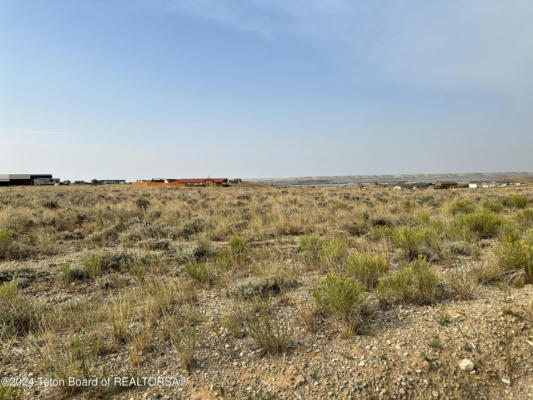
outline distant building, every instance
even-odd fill
[[[40,186],[52,186],[59,185],[60,183],[60,179],[56,178],[37,178],[33,180],[33,185]]]
[[[9,184],[9,175],[7,174],[0,174],[0,186],[8,186]]]
[[[9,185],[12,186],[28,186],[32,184],[31,175],[27,174],[10,174],[9,177]]]
[[[469,183],[468,187],[473,189],[478,188],[478,184],[476,183]]]
[[[150,181],[138,181],[133,183],[134,186],[150,186],[173,187],[210,187],[229,186],[227,178],[200,178],[178,179],[169,179],[155,178]]]
[[[53,179],[52,174],[0,174],[0,186],[26,186],[33,185],[54,184],[58,183],[60,179]]]
[[[126,180],[114,179],[102,180],[93,179],[90,184],[97,185],[116,184],[126,184]]]

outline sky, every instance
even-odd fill
[[[132,0],[0,0],[0,173],[51,173],[64,179],[119,178],[131,180],[159,177],[233,177],[250,178],[411,173],[533,171],[533,2],[527,0]]]

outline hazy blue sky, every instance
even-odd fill
[[[525,0],[132,0],[0,0],[0,172],[51,172],[63,178],[122,177],[131,178],[211,176],[260,177],[394,173],[499,171],[533,171],[533,1]]]

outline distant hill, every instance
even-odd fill
[[[529,180],[533,179],[533,172],[493,172],[489,173],[455,173],[433,174],[408,174],[386,175],[360,175],[338,176],[303,177],[287,178],[255,179],[247,180],[269,185],[282,186],[307,185],[337,185],[367,183],[378,183],[382,184],[403,182],[407,181],[412,182],[422,182],[431,183],[441,181],[455,181],[459,182],[482,181],[499,181],[508,179],[514,181],[522,179]]]

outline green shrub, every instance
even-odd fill
[[[182,362],[185,367],[188,371],[192,365],[194,361],[194,356],[198,341],[199,341],[199,337],[196,331],[192,328],[188,328],[183,331],[172,339],[172,343]]]
[[[61,267],[61,271],[59,275],[59,280],[65,284],[67,284],[79,280],[83,280],[87,279],[91,276],[84,267],[80,265],[73,265],[69,263],[64,263]]]
[[[193,261],[185,265],[185,272],[192,278],[197,281],[201,283],[212,284],[216,281],[218,275],[218,271],[214,267],[214,265],[208,262],[203,262]]]
[[[229,243],[229,247],[221,250],[214,259],[214,263],[219,270],[228,270],[233,268],[237,268],[241,267],[245,265],[248,259],[248,249],[247,251],[248,244],[246,240],[241,238],[237,236],[233,236]]]
[[[81,261],[86,273],[93,279],[103,274],[104,260],[104,254],[88,254],[83,257]]]
[[[23,259],[31,256],[35,252],[32,248],[26,244],[15,240],[15,232],[10,229],[4,229],[0,231],[0,259]]]
[[[372,229],[371,234],[372,232],[372,237],[374,240],[378,240],[383,239],[392,240],[395,230],[393,227],[385,225],[386,226],[374,226]]]
[[[327,241],[324,241],[319,252],[320,262],[323,267],[328,270],[336,270],[343,267],[346,262],[348,254],[348,247],[345,238],[338,236],[336,236]]]
[[[446,238],[453,241],[460,241],[472,244],[476,243],[479,239],[476,233],[472,232],[469,227],[462,223],[461,219],[456,219],[451,223],[445,224],[442,230],[442,235]]]
[[[364,284],[370,289],[377,285],[379,277],[386,273],[388,269],[387,261],[378,255],[373,256],[365,254],[360,254],[356,255],[348,256],[347,269],[347,273]]]
[[[528,198],[522,195],[517,194],[513,196],[512,197],[503,199],[503,201],[504,205],[508,206],[522,209],[526,207],[527,206],[529,202]]]
[[[26,300],[19,292],[16,283],[6,283],[0,284],[0,336],[5,336],[9,337],[18,336],[22,336],[34,330],[37,326],[39,313],[33,304]]]
[[[10,386],[0,385],[0,400],[18,400],[22,399],[23,389],[18,387],[12,386]]]
[[[4,282],[0,287],[0,300],[5,303],[8,303],[14,301],[19,295],[19,291],[16,283],[10,282]]]
[[[233,258],[235,265],[241,265],[245,263],[247,258],[247,248],[248,244],[246,240],[237,236],[233,236],[229,243],[231,251],[231,254]]]
[[[274,319],[267,315],[251,315],[246,320],[246,327],[251,338],[265,351],[271,353],[279,353],[285,351],[292,344],[292,332],[289,326],[274,318]]]
[[[300,239],[300,249],[301,257],[304,263],[310,266],[318,266],[320,261],[320,257],[321,241],[318,237],[310,236],[302,236]]]
[[[420,226],[424,226],[429,225],[431,220],[430,215],[427,211],[423,210],[416,212],[413,216],[409,218],[410,223],[414,225]]]
[[[503,238],[507,238],[508,240],[515,241],[520,240],[521,236],[521,232],[515,224],[508,220],[505,220],[500,229],[500,236]]]
[[[525,279],[526,283],[533,283],[533,245],[522,241],[511,241],[506,238],[494,251],[497,256],[500,268],[504,271],[519,270],[523,270],[525,274]]]
[[[8,257],[8,251],[13,239],[14,231],[10,229],[4,229],[0,231],[0,259],[7,259]]]
[[[244,328],[245,320],[241,314],[237,312],[233,312],[225,315],[222,320],[222,326],[228,330],[232,335],[233,337],[237,338],[241,338],[245,336],[245,332]]]
[[[450,205],[449,210],[453,215],[460,214],[470,214],[474,212],[475,210],[475,206],[471,200],[466,199],[464,200],[460,200],[456,201]]]
[[[525,227],[529,227],[533,226],[533,208],[528,208],[530,209],[523,210],[517,214],[517,219],[520,225],[524,226]]]
[[[322,240],[319,238],[311,236],[302,236],[300,239],[300,244],[301,258],[307,265],[328,270],[336,270],[341,269],[345,266],[348,254],[348,246],[345,238],[341,236],[337,236],[327,240]]]
[[[437,271],[428,264],[422,257],[411,262],[408,267],[399,270],[388,276],[381,278],[378,287],[380,300],[384,303],[404,302],[408,303],[427,304],[434,302],[440,296],[439,287],[440,277]]]
[[[490,212],[499,213],[503,210],[503,205],[499,202],[490,199],[486,199],[483,203],[483,208]]]
[[[332,207],[335,209],[340,210],[344,210],[348,209],[348,205],[347,204],[343,202],[338,200],[334,200],[332,203]]]
[[[89,253],[84,255],[81,260],[81,264],[92,279],[106,273],[113,271],[116,272],[129,271],[137,262],[145,260],[139,260],[132,254],[125,252],[111,252],[106,251],[99,253]]]
[[[405,251],[409,259],[415,259],[420,253],[423,246],[425,242],[425,236],[424,232],[420,229],[413,229],[408,227],[404,227],[400,230],[396,231],[392,237],[393,243],[397,246]]]
[[[459,223],[464,225],[472,232],[476,233],[479,238],[490,238],[496,236],[499,232],[502,225],[504,221],[501,217],[487,211],[482,211],[484,212],[463,216],[459,221]]]
[[[319,306],[333,313],[347,321],[352,319],[354,307],[361,304],[366,298],[365,287],[363,284],[350,278],[342,278],[332,275],[328,275],[319,288],[313,292],[313,296]]]

